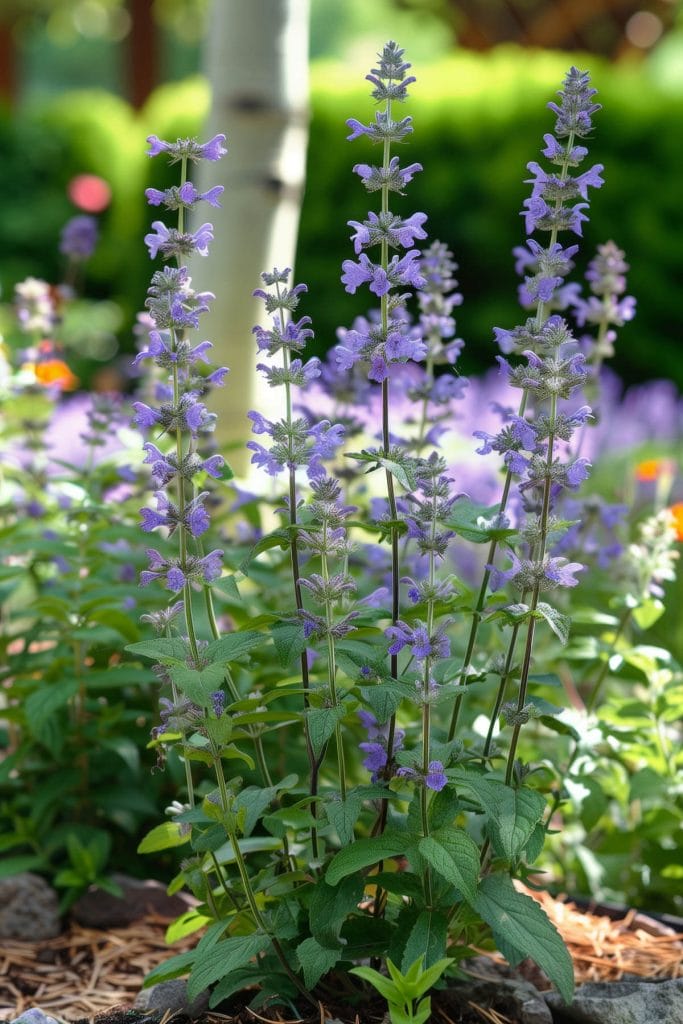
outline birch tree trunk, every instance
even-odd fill
[[[209,20],[203,67],[212,88],[212,109],[203,140],[219,132],[226,133],[228,154],[218,163],[202,162],[195,171],[197,187],[202,191],[214,184],[223,184],[222,209],[201,212],[215,224],[215,239],[207,260],[196,256],[191,268],[196,289],[214,291],[216,299],[201,325],[213,344],[215,363],[231,367],[225,388],[216,391],[212,409],[218,413],[217,441],[222,447],[229,442],[246,440],[251,427],[245,413],[258,401],[261,408],[273,413],[274,391],[262,397],[252,326],[263,321],[263,304],[251,297],[263,271],[293,266],[304,178],[308,127],[308,0],[214,0]],[[248,461],[243,445],[227,456],[240,476]]]

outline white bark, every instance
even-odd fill
[[[203,162],[193,172],[200,191],[218,183],[225,186],[220,211],[204,207],[195,217],[214,222],[216,236],[207,259],[197,257],[191,264],[194,288],[216,293],[211,313],[202,318],[202,336],[213,341],[215,363],[231,367],[225,387],[216,391],[212,404],[219,416],[217,438],[222,447],[229,442],[246,441],[251,428],[245,412],[255,404],[277,416],[273,408],[275,392],[265,394],[255,369],[256,345],[251,330],[255,323],[265,323],[263,303],[251,297],[263,271],[293,266],[305,169],[308,128],[308,0],[214,0],[210,15],[203,64],[212,89],[212,108],[201,142],[222,131],[227,137],[228,154],[219,163]],[[227,456],[237,473],[244,473],[247,453],[242,446]]]

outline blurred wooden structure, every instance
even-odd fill
[[[454,41],[461,48],[484,51],[504,42],[511,42],[528,47],[568,50],[581,50],[617,59],[628,53],[646,52],[647,47],[629,40],[629,23],[634,26],[633,18],[644,14],[654,29],[658,18],[663,33],[673,26],[677,4],[671,0],[482,0],[393,0],[398,8],[429,13],[446,21],[451,28]]]
[[[127,85],[127,97],[135,108],[140,108],[153,90],[159,83],[159,31],[154,15],[154,0],[119,0],[128,13],[130,28],[123,41],[121,58],[124,63],[124,79]],[[67,9],[74,0],[53,0],[47,3],[43,0],[0,0],[0,101],[12,106],[16,99],[19,85],[17,52],[18,48],[17,34],[46,19],[60,5]]]

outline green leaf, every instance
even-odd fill
[[[534,900],[516,890],[509,876],[498,873],[487,876],[482,881],[473,908],[492,929],[494,939],[502,946],[510,946],[518,953],[518,961],[526,957],[531,957],[556,985],[565,1002],[570,1003],[573,997],[574,983],[572,960],[561,937],[539,904]]]
[[[423,910],[419,915],[409,934],[405,946],[401,966],[404,975],[418,957],[424,956],[424,967],[428,968],[437,962],[445,954],[447,935],[447,920],[444,914],[434,911]]]
[[[206,659],[211,662],[223,665],[236,660],[245,655],[254,648],[268,641],[264,634],[251,630],[234,632],[210,643],[205,653]]]
[[[62,738],[59,734],[54,716],[56,712],[67,704],[77,691],[78,687],[78,681],[72,678],[55,683],[45,683],[27,698],[24,706],[27,726],[29,731],[38,741],[43,743],[54,753],[61,749],[62,743]]]
[[[281,850],[282,844],[280,839],[270,836],[258,836],[242,837],[238,838],[238,846],[242,854],[246,854],[257,851],[270,851]],[[231,863],[235,861],[235,854],[231,842],[227,842],[226,844],[216,851],[216,859],[222,864]]]
[[[454,958],[450,958],[444,957],[439,960],[423,971],[418,970],[417,975],[414,982],[416,993],[414,998],[418,998],[434,985],[450,964],[454,962]]]
[[[563,645],[566,645],[569,639],[569,634],[571,623],[569,617],[561,613],[550,605],[544,602],[539,601],[536,610],[547,623]]]
[[[241,827],[244,836],[249,836],[257,823],[263,812],[277,796],[278,791],[282,789],[290,789],[298,782],[298,776],[291,774],[272,787],[262,788],[251,786],[241,790],[234,802],[234,810],[242,809],[246,812]]]
[[[463,497],[455,503],[452,514],[445,524],[457,534],[465,539],[477,543],[487,543],[493,539],[502,540],[515,534],[514,529],[490,525],[500,511],[500,505],[485,506],[474,503],[469,498]]]
[[[212,983],[227,976],[233,971],[246,965],[250,960],[269,946],[270,940],[267,935],[257,932],[244,936],[234,936],[223,939],[210,949],[202,952],[188,979],[187,988],[188,999],[192,1001]]]
[[[638,770],[631,778],[629,797],[630,802],[640,799],[661,799],[665,803],[668,785],[667,780],[652,768],[647,766]]]
[[[125,639],[131,642],[137,641],[140,635],[140,631],[136,624],[130,616],[121,610],[116,608],[102,608],[94,611],[89,614],[89,619],[93,621],[109,627],[113,629]]]
[[[179,823],[168,821],[154,827],[143,839],[138,846],[137,853],[150,853],[178,846],[189,841],[189,834],[183,835]]]
[[[216,664],[207,665],[201,671],[189,668],[183,664],[169,666],[169,673],[174,683],[178,688],[189,700],[203,708],[209,708],[213,706],[212,695],[221,685],[225,677],[225,669],[222,665]]]
[[[180,638],[160,638],[153,640],[147,640],[126,645],[125,650],[135,655],[152,659],[163,664],[186,663],[187,649],[184,641]]]
[[[209,584],[211,590],[218,593],[221,596],[218,598],[227,604],[243,604],[243,600],[238,587],[237,582],[234,575],[227,575],[213,581]]]
[[[262,537],[251,549],[239,567],[240,571],[247,577],[250,563],[260,554],[265,551],[277,547],[285,551],[289,547],[290,543],[289,531],[280,529],[282,530],[276,530],[266,536]]]
[[[379,685],[361,687],[360,691],[366,703],[371,707],[379,725],[383,724],[388,721],[398,708],[402,700],[406,699],[415,701],[415,689],[412,685],[395,681],[382,681]]]
[[[433,868],[452,885],[471,903],[475,900],[480,867],[480,856],[478,847],[467,833],[459,829],[447,827],[421,839],[418,845],[418,851]]]
[[[295,658],[300,658],[305,648],[302,623],[279,622],[272,625],[270,629],[271,636],[277,653],[279,662],[282,667],[287,667]]]
[[[379,452],[364,450],[360,452],[345,453],[347,457],[363,463],[371,464],[367,473],[382,467],[397,479],[406,491],[414,491],[417,486],[414,469],[414,460],[409,457],[400,458],[398,451],[393,451],[394,458],[386,458]]]
[[[539,857],[545,843],[546,831],[544,824],[540,821],[535,827],[525,848],[525,859],[528,864],[533,864]]]
[[[336,949],[340,946],[339,938],[341,929],[348,915],[357,910],[364,888],[363,880],[355,876],[344,877],[339,885],[330,885],[323,879],[317,880],[311,896],[309,907],[309,921],[312,934],[319,944],[327,948]]]
[[[239,969],[233,972],[217,984],[213,990],[209,1002],[210,1008],[214,1008],[237,992],[263,983],[266,978],[270,978],[270,971],[263,973],[267,969],[253,964],[253,966]]]
[[[165,935],[165,941],[169,945],[211,924],[212,918],[205,916],[194,908],[182,913],[182,914],[168,926]]]
[[[349,973],[353,974],[369,982],[377,991],[381,995],[385,998],[392,1008],[392,1016],[393,1018],[395,1004],[402,1002],[402,998],[396,985],[389,979],[372,968],[365,966],[350,968]]]
[[[386,832],[380,836],[361,839],[339,851],[332,860],[327,870],[325,877],[329,885],[335,885],[344,877],[385,860],[405,853],[412,841],[412,837],[407,833],[402,834]]]
[[[632,610],[632,617],[640,629],[647,630],[658,621],[665,611],[665,607],[661,600],[654,598],[648,598]]]
[[[46,864],[45,860],[42,856],[38,855],[27,854],[0,858],[0,878],[8,877],[25,871],[42,870],[46,869]]]
[[[364,798],[362,793],[349,791],[346,800],[338,800],[329,799],[325,801],[325,811],[330,822],[336,831],[342,846],[345,846],[353,841],[355,825],[361,812]]]
[[[546,804],[542,794],[525,786],[515,789],[498,780],[487,779],[473,773],[455,771],[450,775],[458,785],[471,789],[481,804],[489,823],[489,831],[492,843],[497,854],[513,864],[518,860],[544,812]]]
[[[321,755],[327,742],[333,734],[337,725],[345,716],[346,710],[343,704],[328,708],[312,708],[308,709],[306,716],[310,741],[316,758]]]
[[[143,981],[143,987],[145,988],[163,981],[175,979],[187,973],[191,968],[197,956],[197,949],[178,954],[163,962],[146,974]]]
[[[395,477],[404,489],[408,491],[414,491],[417,487],[417,483],[414,472],[414,468],[407,461],[401,462],[379,456],[376,461],[380,465],[388,472]]]
[[[334,949],[320,945],[314,937],[308,937],[296,949],[298,960],[304,975],[304,983],[310,991],[326,973],[333,968],[344,952],[341,947]]]

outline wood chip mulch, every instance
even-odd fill
[[[102,932],[72,924],[57,938],[36,942],[4,940],[0,943],[0,1020],[11,1020],[29,1007],[36,1007],[65,1020],[92,1019],[106,1011],[131,1007],[147,972],[172,954],[191,948],[198,939],[192,935],[168,948],[164,940],[167,918],[149,917],[127,927]],[[683,976],[683,936],[633,911],[620,920],[578,910],[573,903],[558,901],[545,894],[531,893],[540,902],[562,935],[573,957],[577,982],[618,980],[626,975],[648,978],[674,978]],[[204,1019],[211,1024],[231,1021],[230,1017],[210,1012]]]

